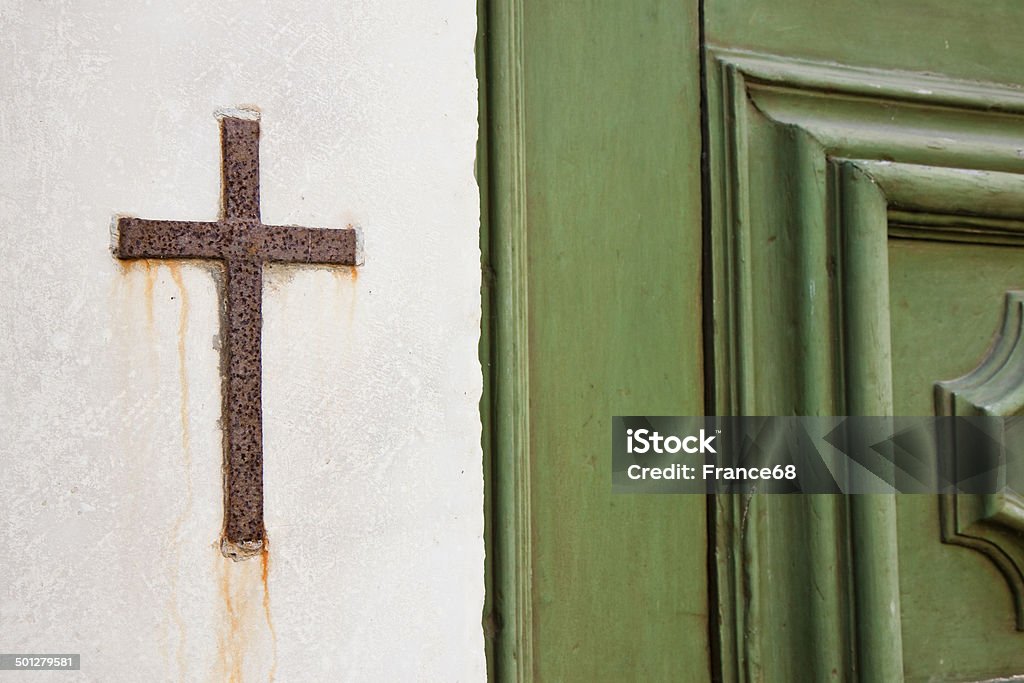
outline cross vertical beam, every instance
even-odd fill
[[[242,116],[221,116],[222,178],[221,218],[213,222],[168,221],[118,217],[113,252],[119,259],[201,259],[221,261],[225,272],[221,296],[224,314],[221,321],[222,419],[224,450],[224,519],[222,553],[236,560],[256,555],[263,549],[265,534],[263,512],[262,383],[261,353],[263,264],[269,262],[358,266],[363,262],[359,228],[334,229],[263,225],[260,216],[259,175],[259,120],[254,111]]]
[[[229,221],[252,221],[260,224],[259,167],[259,121],[232,117],[223,117],[221,122],[222,172],[222,219]]]
[[[264,539],[262,470],[263,466],[262,431],[261,343],[262,319],[262,264],[256,260],[232,259],[226,263],[225,285],[227,302],[225,310],[227,333],[225,337],[226,357],[221,360],[227,365],[222,385],[223,415],[227,422],[225,433],[225,522],[224,541],[234,546],[243,554],[259,552]]]

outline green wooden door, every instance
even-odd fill
[[[611,416],[619,414],[702,414],[704,395],[702,345],[699,26],[697,0],[667,3],[660,0],[540,2],[485,2],[484,55],[488,236],[484,243],[491,320],[484,346],[491,459],[490,602],[484,624],[490,636],[493,681],[704,681],[710,677],[706,501],[698,497],[612,496],[610,465]]]
[[[941,415],[935,386],[969,373],[991,355],[988,365],[957,389],[970,409],[1013,415],[1024,407],[1017,396],[1024,381],[1024,367],[1013,364],[1020,327],[1020,299],[1005,292],[1024,289],[1024,42],[1024,6],[1017,2],[954,3],[943,0],[843,3],[802,0],[707,0],[705,5],[710,207],[714,313],[714,394],[717,411],[741,414]],[[713,517],[723,679],[754,681],[975,681],[1024,674],[1022,523],[1014,500],[997,510],[969,515],[970,501],[923,495],[719,499]]]
[[[493,681],[983,681],[1024,672],[1024,501],[1003,501],[994,514],[938,496],[612,497],[609,462],[610,416],[625,414],[930,415],[942,409],[935,388],[944,385],[972,409],[1019,413],[1024,370],[1012,364],[1022,317],[1024,281],[1024,8],[1019,1],[888,0],[857,3],[810,0],[634,0],[627,2],[490,0],[481,4],[485,303],[489,315],[481,351],[488,373],[483,406],[488,454],[489,598],[485,616]],[[948,381],[971,372],[989,356],[985,369],[955,387]]]

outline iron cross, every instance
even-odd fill
[[[261,222],[259,183],[259,120],[254,111],[220,117],[222,157],[222,204],[220,220],[209,222],[168,221],[118,217],[113,251],[118,259],[214,259],[223,263],[221,339],[222,395],[222,428],[224,432],[224,522],[222,553],[237,560],[260,553],[264,545],[261,369],[262,273],[264,263],[273,262],[356,266],[362,264],[361,235],[357,228],[333,229],[266,225]]]

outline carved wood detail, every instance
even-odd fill
[[[1008,468],[1020,469],[1021,463],[1008,462],[1001,452],[986,455],[1000,460],[998,493],[980,494],[940,495],[943,541],[979,551],[997,565],[1007,580],[1014,598],[1018,630],[1024,630],[1024,496],[1008,486]],[[961,378],[937,383],[935,389],[936,414],[952,416],[1018,416],[1024,413],[1024,292],[1012,291],[1006,294],[1002,326],[995,342],[977,368]],[[951,460],[954,464],[980,454],[953,452]]]
[[[1024,94],[1017,90],[926,75],[825,65],[744,52],[710,49],[708,56],[708,133],[714,409],[722,415],[821,414],[892,415],[889,292],[888,237],[1024,245],[1024,176],[1019,174],[1024,143]],[[718,497],[713,503],[721,679],[739,681],[849,678],[899,681],[903,674],[894,501],[886,496]]]

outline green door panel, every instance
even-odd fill
[[[699,497],[612,496],[609,461],[610,417],[621,414],[702,414],[704,397],[702,344],[699,29],[697,1],[640,0],[626,3],[571,2],[487,3],[487,162],[491,179],[485,263],[493,272],[492,325],[484,359],[491,363],[492,421],[492,604],[495,633],[491,659],[496,680],[579,681],[702,681],[710,679],[706,520],[706,501]]]
[[[1005,246],[903,239],[891,239],[889,245],[889,266],[892,326],[892,346],[894,374],[894,412],[899,415],[933,415],[935,410],[933,390],[934,382],[966,375],[981,361],[1000,327],[1006,290],[1024,289],[1024,250]]]
[[[935,414],[935,383],[969,373],[981,362],[1002,322],[1005,291],[1024,286],[1024,97],[1017,86],[1024,5],[984,2],[985,12],[946,2],[844,3],[708,1],[705,6],[713,320],[713,374],[716,411],[735,414]],[[945,543],[938,495],[718,499],[712,516],[720,620],[718,665],[725,681],[881,681],[980,680],[1024,673],[1024,632],[1018,631],[1016,587],[988,556],[972,548]]]
[[[1024,249],[997,246],[896,239],[890,241],[889,263],[891,297],[895,412],[902,415],[930,415],[934,413],[934,381],[956,378],[969,372],[980,362],[1000,327],[1005,289],[1024,289]],[[941,533],[935,496],[902,496],[897,499],[904,661],[908,681],[951,680],[981,680],[1024,670],[1024,634],[1017,632],[1011,590],[994,563],[981,554],[965,548],[938,543]]]

